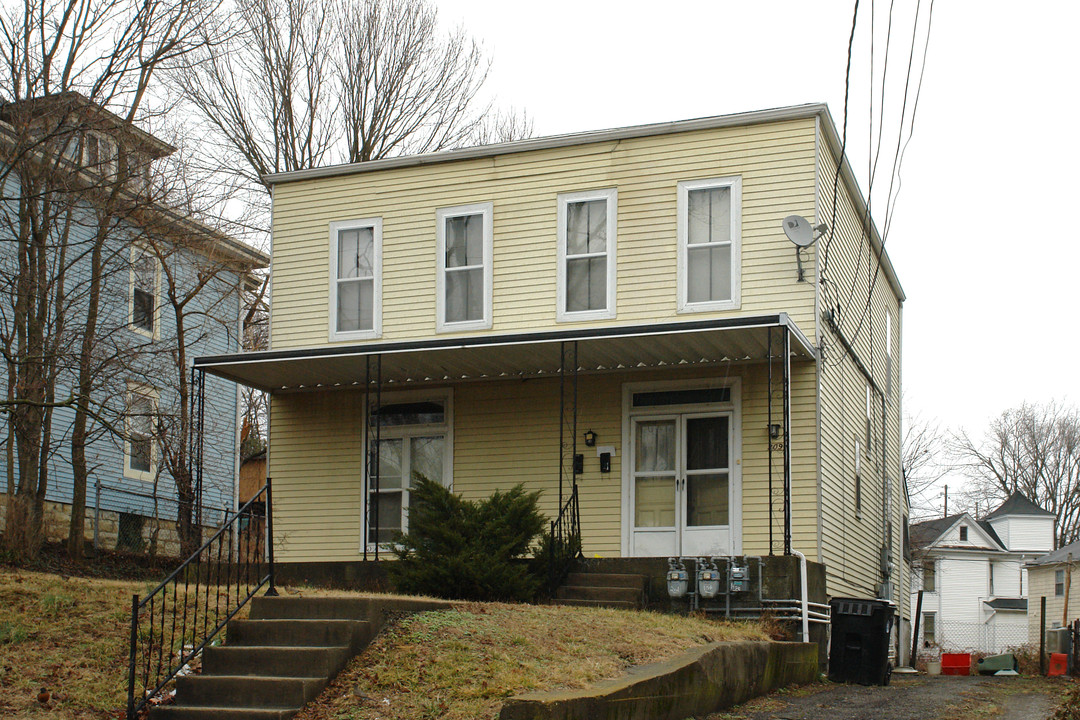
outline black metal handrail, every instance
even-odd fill
[[[198,550],[141,600],[138,594],[132,596],[127,713],[128,720],[134,720],[139,712],[202,651],[248,601],[264,586],[268,586],[267,595],[276,595],[274,559],[271,479],[209,538]]]
[[[551,522],[551,541],[549,547],[549,585],[552,592],[565,579],[574,561],[582,557],[578,492],[578,486],[576,482],[572,485],[570,496],[563,505],[556,519]]]

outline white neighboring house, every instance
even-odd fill
[[[965,513],[914,524],[910,530],[913,559],[911,612],[917,612],[917,592],[923,590],[918,648],[940,648],[946,651],[975,651],[998,653],[1028,642],[1028,585],[1025,564],[1053,549],[1055,516],[1016,491],[999,507],[980,521]]]

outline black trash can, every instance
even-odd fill
[[[895,616],[895,607],[889,601],[848,598],[834,598],[830,601],[831,619],[831,631],[828,678],[833,682],[854,683],[865,685],[888,685],[892,669],[888,659],[891,633]]]

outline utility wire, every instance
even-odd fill
[[[841,147],[835,170],[833,184],[831,216],[829,234],[822,252],[822,262],[821,277],[825,277],[827,273],[830,247],[835,234],[837,210],[838,186],[840,174],[846,151],[850,83],[853,48],[858,16],[859,0],[855,0],[847,55]]]

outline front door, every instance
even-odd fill
[[[732,477],[733,415],[729,412],[700,412],[636,417],[631,419],[631,484],[632,554],[638,556],[725,555],[733,553],[731,517],[734,497]]]

